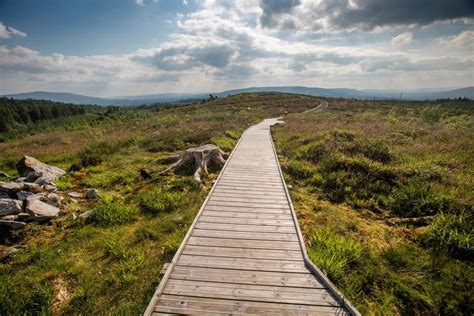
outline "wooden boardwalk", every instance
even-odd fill
[[[347,314],[358,315],[357,311],[342,297],[322,273],[309,261],[289,195],[281,173],[269,128],[278,120],[270,119],[248,129],[243,135],[226,164],[166,272],[144,315],[175,314],[259,314],[274,315],[289,314],[306,315]]]

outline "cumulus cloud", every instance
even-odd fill
[[[470,31],[464,31],[454,36],[444,37],[438,40],[438,41],[441,45],[450,46],[454,45],[455,46],[474,46],[474,31],[468,30]]]
[[[144,0],[135,0],[135,3],[140,6],[144,6]]]
[[[392,38],[392,42],[391,40],[392,45],[406,45],[412,42],[413,36],[414,35],[410,32],[404,32]]]
[[[4,22],[0,22],[0,39],[8,39],[16,36],[17,37],[27,37],[27,34],[10,26],[7,26],[2,23]]]

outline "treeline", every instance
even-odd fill
[[[78,115],[84,114],[88,112],[96,112],[100,111],[100,107],[96,106],[68,104],[43,100],[25,99],[27,100],[18,100],[4,97],[0,97],[0,132],[7,132],[18,127],[36,123],[40,121]]]

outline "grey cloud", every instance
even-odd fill
[[[218,68],[222,68],[228,66],[235,52],[234,48],[224,45],[208,45],[208,46],[189,48],[184,46],[164,49],[152,56],[148,57],[133,57],[132,60],[142,62],[154,64],[157,68],[170,71],[183,70],[189,69],[201,65],[207,65]]]
[[[422,26],[429,25],[437,21],[441,21],[474,17],[474,0],[453,0],[449,1],[443,0],[355,0],[355,6],[350,4],[350,0],[323,0],[322,2],[300,6],[298,24],[315,30],[325,28],[335,31],[349,30],[354,28],[365,31],[370,31],[378,27],[406,25],[415,25]],[[278,5],[280,1],[268,1],[260,1],[263,12],[261,19],[262,25],[269,27],[280,26],[274,21],[274,17],[282,12],[291,13],[295,7],[290,5],[294,1],[282,1],[286,5]],[[325,19],[327,23],[324,27],[320,23],[320,19]]]
[[[390,71],[424,71],[443,70],[447,71],[452,70],[465,70],[474,68],[474,60],[463,60],[452,58],[435,58],[419,61],[412,61],[404,56],[393,56],[389,57],[382,57],[366,59],[360,63],[361,69],[365,72]]]
[[[171,73],[162,73],[164,74],[150,75],[146,75],[138,77],[131,81],[138,82],[146,83],[151,82],[179,82],[181,77],[177,74]]]
[[[245,65],[232,65],[228,67],[220,70],[218,72],[214,73],[215,76],[220,77],[231,78],[229,79],[236,78],[246,78],[255,75],[259,73],[258,69],[254,67]]]
[[[292,12],[296,6],[300,5],[300,0],[260,0],[260,6],[264,12],[260,18],[260,22],[263,27],[274,27],[278,25],[278,18],[283,14],[287,14]],[[283,26],[287,28],[295,25],[289,21],[285,21]]]

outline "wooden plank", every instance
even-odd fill
[[[253,197],[257,198],[261,197],[268,198],[273,198],[282,199],[282,196],[280,192],[272,192],[245,190],[228,190],[224,188],[219,188],[214,191],[213,194],[215,196],[226,196],[247,197]]]
[[[213,193],[215,194],[212,194],[211,200],[216,201],[240,202],[257,203],[274,203],[286,205],[288,204],[287,200],[281,197],[262,197],[238,196],[231,196],[227,195],[223,196],[219,194]]]
[[[179,314],[190,314],[190,310],[200,315],[212,315],[216,314],[249,315],[306,315],[310,314],[315,315],[345,315],[343,310],[338,307],[308,305],[286,304],[265,302],[245,301],[210,298],[206,298],[190,296],[169,295],[165,294],[160,298],[159,305],[155,310]]]
[[[245,213],[237,211],[222,212],[218,210],[210,210],[206,208],[203,213],[203,215],[210,216],[222,217],[235,218],[258,219],[284,220],[291,219],[291,214],[284,212],[279,213],[273,212],[245,212]]]
[[[299,250],[300,246],[298,242],[290,241],[262,241],[239,239],[232,239],[222,238],[220,239],[204,237],[197,237],[191,236],[188,242],[189,245],[218,246],[223,247],[245,248],[262,249]]]
[[[163,293],[175,295],[188,295],[201,297],[234,299],[254,301],[257,296],[259,302],[272,302],[292,304],[300,304],[329,306],[340,306],[325,289],[305,288],[306,289],[265,286],[217,283],[196,281],[180,280],[174,280],[170,279]]]
[[[235,239],[256,240],[279,241],[298,241],[296,233],[277,233],[279,234],[271,233],[243,232],[229,231],[218,231],[202,229],[198,229],[196,228],[193,232],[192,236],[196,237],[219,238]]]
[[[258,211],[254,209],[265,209],[269,210],[270,209],[289,210],[289,207],[287,203],[273,203],[245,202],[240,202],[228,201],[230,202],[222,201],[213,201],[211,196],[211,198],[208,203],[207,206],[213,206],[234,207],[245,208],[256,211]]]
[[[293,287],[308,288],[324,288],[324,286],[312,275],[308,272],[304,273],[278,272],[255,271],[231,269],[224,269],[204,267],[186,267],[176,266],[170,278],[179,279],[184,279],[204,281],[247,284]]]
[[[273,250],[263,249],[265,250],[242,248],[237,248],[215,247],[206,246],[186,245],[183,251],[183,254],[192,255],[208,256],[223,257],[241,258],[262,259],[276,260],[297,261],[302,261],[303,259],[301,251],[295,250],[290,251],[288,250]]]
[[[211,211],[226,212],[236,212],[243,213],[262,214],[291,214],[289,209],[280,208],[276,208],[260,207],[261,208],[253,207],[247,207],[232,205],[207,204],[205,210]]]
[[[285,233],[296,233],[296,228],[289,226],[282,226],[248,225],[231,224],[213,223],[208,223],[200,221],[195,226],[200,229],[227,231],[253,232],[262,232]]]
[[[307,270],[303,263],[298,261],[282,260],[253,259],[245,258],[238,258],[216,257],[207,256],[187,255],[182,254],[177,265],[179,266],[206,267],[226,269],[250,270],[263,271],[290,272],[305,273]]]
[[[269,226],[283,226],[295,228],[294,227],[293,223],[290,219],[286,220],[272,220],[268,219],[264,220],[254,219],[239,218],[229,217],[205,216],[201,216],[199,223],[216,223],[229,224],[246,225]]]

